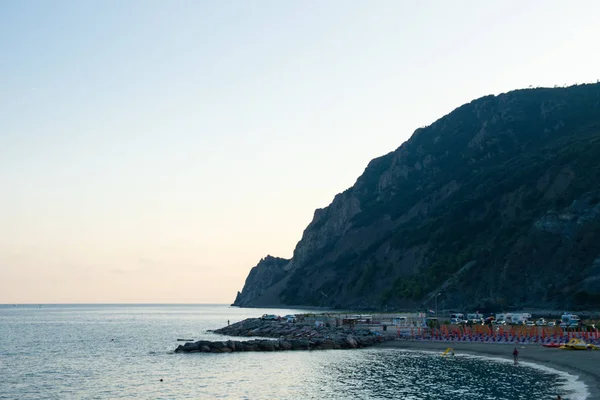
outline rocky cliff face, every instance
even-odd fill
[[[428,127],[417,130],[412,137],[395,151],[370,162],[353,187],[336,196],[329,207],[317,210],[296,248],[292,259],[278,261],[277,273],[259,275],[261,263],[252,270],[234,305],[303,305],[365,309],[383,309],[432,306],[434,295],[442,308],[477,307],[481,309],[529,307],[590,307],[600,305],[600,183],[600,83],[566,88],[520,90],[496,96],[487,96],[460,107]]]
[[[266,290],[283,279],[286,275],[284,268],[291,260],[275,257],[268,255],[262,259],[256,266],[252,268],[245,282],[244,288],[243,292],[238,292],[234,304],[240,306],[250,306],[264,295]]]

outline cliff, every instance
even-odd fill
[[[371,161],[354,186],[336,196],[328,207],[316,211],[289,261],[280,259],[275,269],[261,262],[251,272],[234,306],[297,305],[363,309],[391,309],[427,306],[431,309],[435,295],[441,308],[506,309],[524,307],[583,308],[600,306],[600,83],[563,88],[519,90],[499,95],[480,98],[462,106],[427,127],[419,129],[395,151]]]
[[[280,281],[286,276],[286,272],[283,268],[291,261],[283,258],[273,257],[268,254],[265,258],[261,259],[257,266],[252,268],[245,282],[244,289],[242,292],[238,292],[234,304],[238,306],[246,306],[255,305],[264,301],[267,290]],[[273,299],[269,299],[271,304],[264,305],[277,305],[277,295]]]

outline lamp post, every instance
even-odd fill
[[[435,297],[435,310],[436,318],[439,318],[438,314],[437,299],[440,294],[441,296],[441,293],[438,293]]]

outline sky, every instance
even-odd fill
[[[429,124],[471,99],[521,88],[595,82],[600,78],[600,1],[529,1],[279,0],[227,1],[90,0],[0,0],[0,303],[232,303],[250,269],[265,255],[289,257],[316,209],[326,207],[336,194],[352,186],[370,160],[393,150],[407,140],[415,129]]]

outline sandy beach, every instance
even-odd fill
[[[600,400],[600,351],[583,351],[546,348],[540,345],[522,345],[517,345],[519,352],[519,360],[539,364],[576,375],[588,386],[589,395],[588,400]],[[381,344],[380,347],[433,351],[442,351],[451,346],[457,354],[467,354],[507,358],[512,360],[512,352],[515,346],[510,344],[470,343],[461,343],[409,340],[396,340]]]

